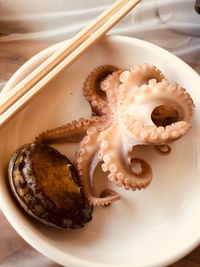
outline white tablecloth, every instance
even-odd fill
[[[86,25],[106,8],[114,2],[113,0],[79,0],[75,1],[67,0],[46,0],[40,1],[14,0],[0,0],[0,32],[9,33],[11,35],[0,38],[0,42],[15,40],[49,40],[54,42],[66,39],[71,37]],[[200,63],[200,16],[194,11],[195,0],[144,0],[110,32],[113,34],[119,34],[126,35],[146,40],[161,46],[174,53],[189,62],[196,63]]]

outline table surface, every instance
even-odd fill
[[[29,266],[34,267],[56,267],[60,266],[39,253],[35,250],[20,237],[14,230],[7,221],[0,211],[0,227],[1,231],[0,238],[0,266],[5,267],[25,267]],[[6,82],[19,67],[32,56],[50,44],[40,41],[38,41],[33,44],[33,40],[31,44],[27,41],[20,41],[15,43],[11,42],[7,43],[6,42],[0,43],[0,90]],[[169,267],[196,267],[200,266],[200,246],[195,250],[185,257]],[[190,64],[196,71],[200,74],[200,65],[194,65]]]

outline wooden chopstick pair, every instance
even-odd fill
[[[72,64],[93,44],[98,40],[106,33],[142,0],[119,0],[104,12],[95,20],[69,41],[66,46],[60,49],[39,66],[30,74],[26,77],[20,82],[10,91],[4,95],[0,99],[0,128],[10,119],[29,102],[33,99],[33,97],[37,94],[54,78],[60,73]]]

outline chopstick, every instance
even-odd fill
[[[81,43],[87,39],[90,34],[95,31],[96,28],[101,26],[109,16],[113,15],[116,11],[120,9],[124,4],[128,2],[128,0],[119,0],[116,2],[104,12],[100,16],[71,39],[67,45],[60,49],[39,66],[31,73],[20,82],[10,91],[0,99],[0,115],[7,109],[23,95],[35,84],[60,62],[78,47]]]
[[[114,4],[114,9],[110,18],[110,12],[107,10],[105,17],[102,15],[100,20],[98,16],[98,22],[93,22],[91,28],[89,26],[82,30],[90,34],[89,37],[82,36],[76,39],[74,36],[75,41],[71,43],[71,49],[69,55],[67,51],[63,51],[58,53],[59,60],[54,53],[55,58],[52,60],[51,64],[53,64],[54,68],[50,68],[50,71],[45,72],[48,65],[44,67],[44,75],[39,80],[34,75],[33,79],[35,78],[37,82],[31,87],[25,85],[25,89],[21,91],[21,88],[6,101],[2,103],[0,101],[0,106],[4,113],[0,115],[0,127],[1,127],[20,110],[28,103],[32,100],[34,96],[38,94],[41,90],[45,86],[54,78],[64,70],[72,64],[93,44],[98,40],[106,33],[132,9],[142,0],[132,0],[128,1],[123,1],[122,6],[119,1]],[[30,85],[33,80],[27,77],[31,77],[28,75],[22,82],[26,79],[30,79]],[[85,41],[76,41],[80,38],[84,38]],[[62,52],[66,55],[67,53],[67,56],[62,57]],[[97,28],[97,27],[99,22],[101,27]],[[73,50],[74,46],[77,48]],[[20,85],[19,83],[16,87]],[[9,108],[4,108],[7,106]],[[24,95],[24,91],[26,92]]]

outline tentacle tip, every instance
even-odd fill
[[[154,146],[155,150],[162,155],[169,155],[170,154],[172,150],[170,146],[165,144],[165,145]]]

